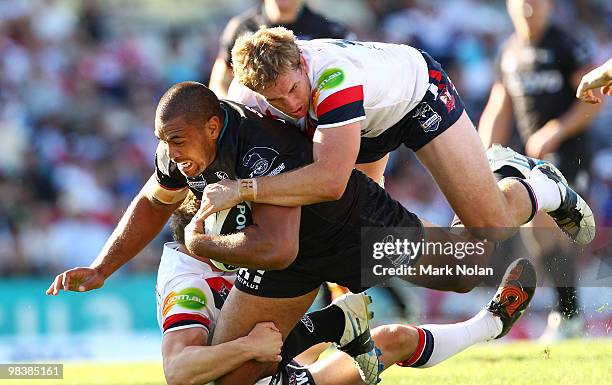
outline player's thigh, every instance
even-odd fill
[[[223,307],[216,326],[213,338],[213,345],[229,341],[247,335],[258,322],[273,322],[285,338],[299,320],[306,312],[314,300],[319,288],[301,296],[292,298],[270,298],[257,296],[233,289],[230,293]]]
[[[501,228],[504,224],[503,217],[505,208],[502,194],[489,167],[484,148],[478,135],[465,110],[460,118],[450,127],[415,153],[432,175],[454,210],[467,227],[492,227],[499,223]]]
[[[213,337],[213,345],[231,341],[247,335],[258,322],[273,322],[280,331],[284,339],[311,305],[318,292],[318,288],[306,294],[293,298],[272,298],[255,296],[236,289],[232,289],[224,305],[217,323]],[[240,368],[217,380],[215,384],[220,385],[239,384],[246,385],[253,384],[266,373],[271,366],[270,364],[264,364],[254,361],[249,361]]]
[[[389,159],[389,153],[382,158],[376,161],[368,163],[356,164],[355,168],[365,174],[376,182],[380,184],[383,179],[385,169]]]

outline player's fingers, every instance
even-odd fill
[[[582,95],[581,93],[580,99],[583,101],[592,104],[598,103],[599,99],[599,98],[596,97],[592,91],[593,90],[585,90]]]
[[[266,322],[261,322],[260,325],[261,325],[268,328],[273,330],[279,332],[279,330],[273,322],[268,321]]]
[[[57,295],[59,292],[61,288],[63,277],[65,273],[63,273],[59,275],[56,277],[55,283],[54,281],[53,295]]]
[[[198,213],[199,213],[198,220],[201,221],[205,221],[207,217],[214,213],[214,207],[211,206],[213,205],[209,205],[209,206],[203,209],[201,208]]]
[[[59,274],[58,276],[55,277],[55,278],[49,287],[46,292],[47,295],[55,295],[57,294],[56,290],[56,286],[58,281],[60,278]]]
[[[64,291],[69,291],[71,286],[72,281],[76,279],[79,274],[78,270],[74,269],[66,272],[62,275],[61,287],[62,287]]]

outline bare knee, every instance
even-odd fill
[[[415,352],[419,339],[419,335],[417,330],[413,327],[395,324],[396,325],[388,325],[381,327],[379,332],[374,333],[373,337],[376,345],[382,352],[383,356],[392,357],[397,358],[393,361],[402,361],[407,359]]]

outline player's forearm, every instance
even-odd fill
[[[478,127],[478,131],[485,148],[489,148],[494,143],[506,144],[509,139],[510,129],[510,125],[512,117],[512,103],[503,84],[496,82],[492,88],[490,97],[480,119]]]
[[[257,178],[257,194],[255,202],[291,207],[300,206],[339,199],[343,194],[351,174],[353,165],[347,169],[341,169],[336,166],[327,164],[323,160],[289,172],[270,177]]]
[[[116,227],[96,259],[92,263],[90,267],[97,269],[106,278],[112,274],[136,255],[159,233],[178,204],[170,205],[165,205],[161,203],[153,203],[142,193],[136,196],[127,209]]]
[[[602,104],[594,105],[577,102],[572,104],[569,110],[558,119],[559,129],[559,134],[561,141],[575,136],[584,131],[597,114],[602,106]]]
[[[172,360],[166,363],[164,369],[166,376],[169,385],[200,384],[204,384],[211,382],[236,369],[246,362],[255,357],[245,336],[241,338],[218,345],[210,346],[189,346],[184,348],[182,352],[172,358]]]
[[[193,255],[213,259],[225,263],[254,269],[273,270],[283,269],[293,262],[298,251],[288,247],[294,240],[285,240],[266,232],[257,224],[248,226],[240,232],[227,235],[214,235],[200,233],[193,229],[186,231],[185,236],[186,246]]]
[[[491,114],[484,112],[479,124],[478,129],[479,134],[485,148],[489,148],[495,143],[499,143],[503,145],[508,144],[509,138],[510,118],[501,114]]]

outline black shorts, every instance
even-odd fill
[[[397,123],[378,136],[373,138],[362,137],[359,155],[356,163],[368,163],[376,161],[382,158],[388,153],[396,149],[403,143],[415,152],[431,141],[455,123],[464,112],[464,105],[452,82],[439,63],[425,52],[421,51],[428,67],[430,87],[419,104]]]
[[[361,292],[369,288],[362,286],[362,269],[367,272],[368,266],[362,266],[361,259],[361,227],[400,227],[423,228],[422,223],[418,217],[406,209],[397,201],[390,197],[386,191],[368,178],[362,177],[367,180],[360,189],[364,204],[360,212],[360,225],[356,225],[346,241],[341,241],[334,245],[327,245],[313,252],[309,250],[300,250],[297,259],[285,270],[269,271],[246,269],[240,269],[234,286],[241,291],[257,296],[275,298],[291,298],[300,296],[310,292],[325,282],[332,282],[346,287],[353,292]],[[320,250],[336,250],[326,253]]]

